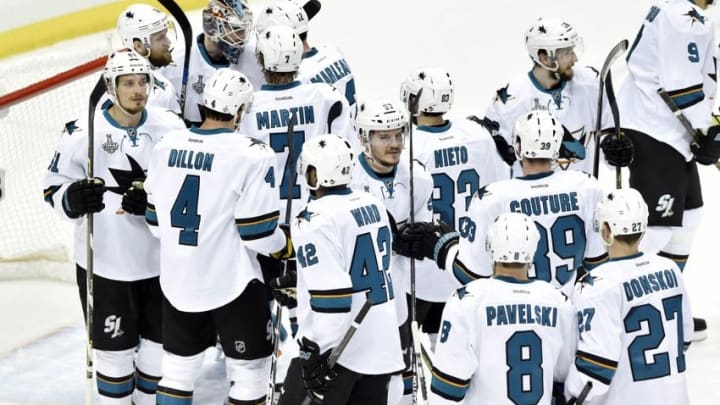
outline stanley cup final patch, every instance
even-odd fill
[[[110,154],[114,153],[117,149],[118,149],[119,145],[117,142],[113,141],[112,136],[111,134],[106,134],[106,142],[102,144],[102,149],[106,152]]]

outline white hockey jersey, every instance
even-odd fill
[[[684,0],[665,0],[652,5],[638,34],[627,56],[629,74],[618,93],[618,104],[621,109],[622,126],[642,132],[673,147],[689,161],[693,157],[690,149],[691,137],[658,94],[658,89],[664,89],[696,128],[704,129],[709,127],[716,89],[716,49],[714,25],[704,11],[691,2]]]
[[[562,122],[563,126],[569,130],[573,137],[585,146],[585,158],[570,165],[571,169],[592,173],[595,143],[593,134],[596,124],[599,80],[597,71],[589,67],[578,67],[573,70],[575,76],[569,81],[562,81],[558,88],[553,90],[545,90],[535,78],[531,71],[516,77],[497,91],[486,112],[486,117],[496,124],[498,132],[505,138],[509,145],[513,145],[512,132],[518,117],[538,107],[547,109]],[[603,121],[601,128],[610,127],[609,108],[604,108]],[[518,161],[513,167],[513,176],[521,176],[522,172]]]
[[[684,346],[689,343],[693,333],[693,323],[690,305],[680,270],[673,261],[654,255],[640,254],[612,260],[597,267],[578,283],[573,299],[576,308],[580,334],[574,365],[570,370],[565,386],[566,394],[577,397],[587,382],[592,381],[593,385],[584,404],[591,405],[597,404],[614,405],[636,403],[685,405],[689,403],[685,372],[686,368]]]
[[[297,313],[299,325],[298,339],[305,337],[319,344],[321,353],[337,346],[356,315],[367,299],[372,300],[374,304],[339,358],[339,364],[357,373],[371,375],[394,373],[405,368],[401,352],[399,332],[394,299],[405,299],[395,295],[391,275],[391,231],[386,210],[381,201],[366,192],[344,188],[317,199],[311,200],[303,212],[293,221],[292,230],[298,265],[297,283],[298,301]]]
[[[495,145],[490,135],[484,127],[464,119],[462,120],[446,121],[444,125],[435,127],[418,126],[414,135],[414,156],[432,176],[434,187],[432,201],[432,208],[436,218],[441,220],[461,232],[467,227],[467,212],[473,196],[482,185],[509,178],[508,166],[497,153]]]
[[[185,127],[181,120],[172,112],[156,107],[147,107],[138,127],[123,127],[112,118],[107,109],[96,112],[94,120],[94,176],[103,179],[107,188],[103,198],[106,207],[100,212],[94,214],[94,273],[105,278],[122,281],[134,281],[158,276],[160,269],[159,244],[147,228],[143,217],[127,214],[120,215],[116,213],[121,207],[122,196],[131,186],[132,181],[144,179],[151,153],[156,144],[165,134]],[[62,218],[69,219],[63,206],[65,193],[70,184],[87,178],[88,136],[86,118],[67,123],[58,143],[44,180],[45,199]],[[86,243],[86,215],[72,220],[75,224],[74,239],[74,261],[83,268],[87,268]]]
[[[485,247],[488,226],[502,213],[519,212],[530,216],[535,222],[540,233],[540,238],[529,277],[547,281],[569,293],[575,280],[577,268],[584,264],[586,268],[592,268],[594,261],[605,257],[605,250],[599,233],[594,231],[594,210],[603,193],[601,186],[595,178],[583,172],[569,170],[535,174],[497,182],[481,188],[471,202],[469,213],[469,227],[460,239],[456,261],[446,264],[446,269],[452,269],[457,280],[464,284],[479,277],[492,276],[492,257]],[[452,250],[448,255],[449,263],[454,257]]]
[[[453,294],[445,307],[433,361],[430,404],[530,404],[551,405],[553,383],[564,381],[574,356],[577,323],[573,309],[566,297],[547,283],[529,281],[523,282],[506,276],[473,281]]]
[[[244,74],[257,90],[265,82],[261,67],[258,62],[255,54],[256,36],[251,34],[246,44],[237,64],[223,63],[216,63],[211,60],[204,45],[204,34],[199,34],[192,45],[188,75],[185,104],[183,116],[186,121],[197,123],[202,121],[198,106],[202,103],[202,95],[206,83],[217,69],[225,67],[236,70]],[[173,51],[174,64],[166,67],[161,70],[174,86],[179,98],[182,87],[184,52],[184,46],[177,46]]]
[[[408,159],[402,159],[392,172],[385,176],[380,175],[373,171],[367,162],[365,153],[361,153],[356,159],[356,163],[352,173],[351,188],[368,192],[381,200],[395,221],[398,227],[408,221],[410,216],[409,169],[409,163]],[[445,301],[455,286],[438,268],[432,260],[416,260],[416,293],[419,298],[430,301]],[[432,179],[419,163],[412,166],[414,171],[415,215],[415,222],[432,222],[432,213],[430,203],[432,192]],[[402,299],[410,290],[410,258],[392,253],[392,275],[398,309],[398,319],[401,325],[407,318],[407,301]]]
[[[303,57],[298,73],[297,79],[304,83],[317,83],[322,82],[330,84],[336,88],[344,95],[353,113],[356,102],[355,94],[356,90],[354,76],[346,59],[342,52],[338,48],[323,46],[325,47],[314,47],[309,51],[304,53]]]
[[[161,74],[159,70],[153,70],[154,82],[154,86],[148,98],[147,105],[154,106],[169,110],[179,115],[181,113],[178,98],[178,94],[172,83]],[[97,109],[100,110],[108,108],[112,103],[108,94],[106,93],[97,105]]]
[[[277,226],[280,213],[276,209],[278,197],[275,182],[275,159],[271,149],[264,143],[225,129],[205,130],[193,128],[168,135],[156,147],[151,159],[145,186],[148,196],[147,221],[156,236],[160,238],[161,264],[160,283],[164,294],[174,307],[187,312],[200,312],[220,307],[239,296],[252,279],[263,280],[255,252],[267,254],[279,251],[285,246],[285,235]]]
[[[241,121],[238,131],[267,143],[276,153],[278,172],[278,182],[281,201],[278,207],[281,213],[285,213],[287,199],[290,194],[294,198],[292,216],[296,215],[301,209],[309,195],[296,176],[295,183],[290,186],[291,174],[296,171],[298,159],[304,142],[317,136],[330,133],[347,138],[353,145],[353,139],[357,143],[347,103],[340,93],[331,86],[323,83],[302,84],[298,81],[283,85],[264,85],[254,93],[254,100],[250,108]],[[288,123],[293,112],[296,116],[293,134],[293,164],[289,165],[288,156],[289,150]]]

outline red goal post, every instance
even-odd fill
[[[0,206],[0,279],[29,278],[44,278],[74,281],[73,244],[73,223],[60,219],[43,200],[43,180],[58,139],[66,122],[77,119],[82,127],[86,126],[88,97],[107,58],[107,47],[92,49],[78,49],[72,41],[60,45],[0,61],[0,167],[5,173]]]

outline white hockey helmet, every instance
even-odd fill
[[[277,25],[269,27],[258,35],[258,39],[256,53],[262,54],[263,66],[266,71],[277,72],[296,72],[299,68],[302,59],[303,51],[303,45],[301,40],[293,28],[287,26]]]
[[[491,254],[493,262],[508,263],[532,263],[540,237],[536,224],[531,218],[524,214],[518,213],[505,213],[498,216],[493,223],[489,226],[486,241],[486,250]]]
[[[301,4],[294,0],[276,0],[260,13],[256,22],[256,29],[259,34],[274,25],[281,25],[293,28],[298,35],[308,32],[308,23],[309,19]]]
[[[208,38],[219,46],[227,59],[232,63],[237,63],[240,55],[247,41],[252,33],[253,25],[253,18],[252,11],[244,0],[210,0],[209,4],[203,11],[203,31]]]
[[[409,115],[405,107],[399,100],[387,99],[377,99],[379,100],[364,101],[357,104],[357,109],[355,119],[355,127],[362,143],[366,144],[370,142],[370,137],[373,131],[381,131],[398,129],[402,129],[404,134],[409,130]]]
[[[417,95],[421,88],[423,93],[418,101],[418,111],[428,113],[447,113],[450,109],[454,100],[454,84],[448,71],[441,68],[425,68],[416,71],[407,78],[401,85],[401,99],[406,106],[410,95]]]
[[[119,76],[128,75],[138,75],[143,74],[147,75],[147,89],[148,95],[154,85],[153,69],[148,60],[142,57],[132,50],[128,49],[123,49],[114,52],[109,55],[103,72],[103,76],[109,96],[114,103],[117,99],[116,90],[117,80]]]
[[[130,49],[134,49],[134,40],[139,39],[148,50],[151,46],[151,35],[169,28],[167,15],[162,11],[146,4],[133,4],[124,10],[118,18],[117,25],[118,34],[124,46]]]
[[[558,158],[564,132],[562,125],[559,120],[546,109],[535,109],[518,117],[513,130],[513,139],[515,151],[519,158],[542,159],[550,159],[554,160]]]
[[[354,166],[354,155],[351,146],[347,140],[337,135],[331,134],[318,136],[306,141],[303,145],[298,164],[298,172],[303,181],[304,185],[310,190],[316,190],[320,187],[326,188],[350,184],[352,177],[352,170]],[[308,169],[314,166],[317,180],[314,186],[309,184],[308,179]]]
[[[210,109],[224,114],[235,115],[241,106],[245,106],[245,111],[247,111],[253,98],[253,86],[244,74],[232,69],[226,68],[221,68],[216,70],[208,81],[203,92],[203,105]]]
[[[596,231],[601,231],[603,223],[607,223],[610,229],[611,237],[618,235],[627,235],[643,233],[647,230],[648,218],[649,213],[647,205],[642,196],[638,191],[632,188],[616,189],[608,194],[596,205],[595,211],[594,224]],[[612,244],[612,239],[610,242],[606,241],[606,244]]]
[[[575,29],[569,24],[558,19],[548,19],[540,18],[528,28],[525,34],[525,44],[530,57],[536,63],[548,69],[553,71],[557,69],[557,64],[554,68],[542,64],[538,55],[539,50],[545,50],[551,60],[555,60],[557,50],[563,48],[572,48],[579,59],[583,52],[583,41]]]

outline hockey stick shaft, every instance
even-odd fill
[[[174,0],[158,0],[161,5],[166,8],[178,23],[183,34],[185,46],[185,51],[183,63],[183,68],[181,86],[179,100],[181,114],[184,115],[184,111],[188,79],[189,75],[189,65],[193,38],[192,27],[187,17],[182,9]]]
[[[604,62],[599,75],[599,82],[596,123],[594,136],[595,138],[595,146],[593,168],[593,174],[596,179],[599,175],[599,140],[600,132],[602,128],[603,99],[606,79],[610,73],[610,70],[615,61],[623,55],[627,49],[629,44],[627,40],[623,39],[614,46],[608,54]]]
[[[285,214],[285,224],[290,224],[293,198],[292,191],[295,185],[296,179],[294,135],[294,128],[296,120],[296,114],[292,111],[288,124],[287,134],[288,138],[288,156],[286,166],[290,172]],[[266,397],[266,405],[273,405],[275,396],[275,380],[277,372],[277,365],[282,315],[282,305],[276,302],[275,319],[273,326],[273,350],[271,360],[271,370],[267,396]],[[287,274],[288,261],[284,261],[283,276]]]
[[[662,88],[657,91],[660,96],[664,102],[683,126],[691,135],[694,143],[698,143],[698,137],[697,133],[689,119],[685,116],[683,112],[677,105],[667,92]],[[716,162],[714,165],[720,171],[720,162]]]
[[[86,404],[92,404],[94,396],[93,381],[93,318],[94,296],[93,282],[94,272],[94,244],[93,240],[94,234],[94,217],[93,213],[87,213],[86,236],[86,326],[87,330],[86,361]],[[95,111],[98,103],[105,92],[106,88],[105,83],[101,75],[89,96],[88,125],[87,175],[87,180],[92,181],[94,174],[94,123]]]
[[[606,89],[605,89],[612,114],[615,127],[615,132],[618,138],[623,136],[621,129],[620,124],[619,110],[617,105],[617,101],[615,97],[614,90],[612,82],[612,76],[610,71],[608,71],[608,75],[605,84]],[[620,166],[616,166],[616,189],[620,189],[622,186],[622,174]],[[596,146],[599,148],[599,145]]]
[[[408,126],[409,148],[409,169],[410,173],[409,180],[410,208],[409,218],[408,223],[415,224],[414,159],[413,124],[412,117],[416,117],[419,113],[419,102],[424,89],[420,89],[417,95],[409,94],[407,107],[410,115],[410,121]],[[424,402],[427,398],[426,389],[424,378],[424,373],[420,374],[419,366],[420,358],[420,354],[415,348],[414,338],[411,332],[411,343],[409,348],[411,355],[411,369],[413,377],[412,388],[412,400],[413,404],[418,404],[418,389],[419,387]],[[416,270],[415,261],[413,257],[410,258],[410,283],[411,301],[409,314],[411,330],[418,329],[418,325],[416,313]]]
[[[593,384],[591,381],[587,381],[577,398],[576,402],[574,403],[577,405],[583,405],[587,397],[593,386]]]
[[[328,368],[332,369],[335,365],[352,338],[356,331],[360,326],[373,304],[372,300],[367,299],[353,320],[351,325],[342,338],[339,344],[332,351],[328,359]],[[311,405],[312,399],[309,395],[303,400],[302,405]]]

